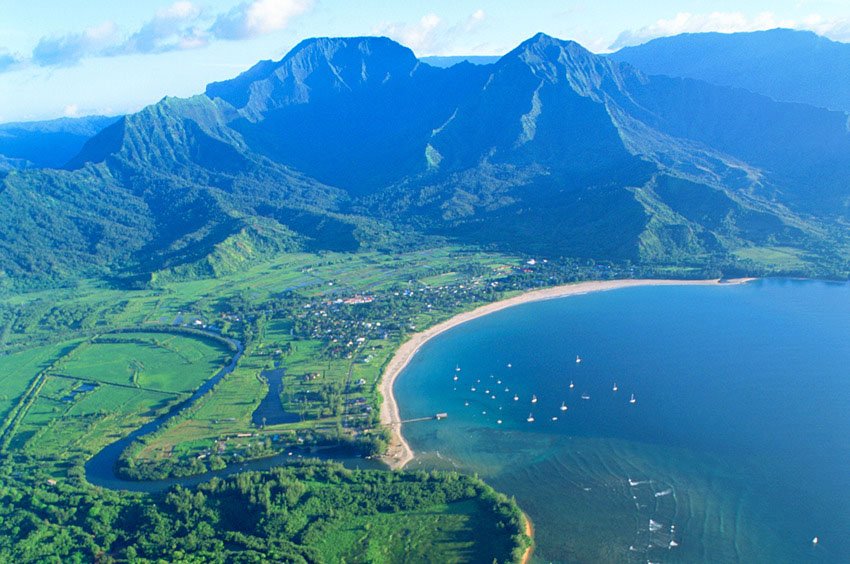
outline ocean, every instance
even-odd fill
[[[765,280],[744,285],[637,287],[525,304],[481,317],[441,334],[424,345],[394,384],[403,420],[448,412],[448,419],[405,424],[402,431],[417,455],[407,468],[438,468],[477,473],[499,490],[514,497],[534,522],[537,562],[850,562],[850,309],[850,285],[813,281]]]

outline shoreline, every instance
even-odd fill
[[[525,512],[522,513],[524,520],[524,534],[531,539],[531,543],[525,551],[521,559],[521,564],[529,564],[534,550],[534,528],[533,523]]]
[[[383,457],[384,462],[393,470],[400,470],[413,459],[414,453],[400,431],[402,427],[398,404],[393,392],[393,387],[397,378],[423,345],[436,336],[457,326],[489,314],[522,304],[545,300],[632,287],[651,286],[729,285],[742,284],[755,280],[754,277],[724,280],[719,279],[701,280],[633,279],[581,282],[530,291],[502,300],[480,306],[474,309],[454,316],[423,331],[414,334],[399,347],[384,369],[379,386],[383,400],[380,409],[380,423],[390,429],[391,435],[387,452]]]

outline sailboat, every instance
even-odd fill
[[[514,399],[513,397],[514,401],[518,401],[519,399],[518,395],[515,394]]]
[[[532,395],[531,403],[537,403],[538,399],[537,399],[536,395]]]
[[[461,367],[460,369],[459,365],[456,365],[456,369],[455,367],[456,372],[460,372],[461,371]]]
[[[454,381],[457,381],[458,380],[458,376],[456,374],[453,378]]]
[[[574,389],[575,385],[573,381],[570,381],[569,388],[570,389]]]
[[[582,362],[582,360],[580,356],[578,354],[575,361],[577,364]]]
[[[634,404],[636,403],[636,399],[634,395],[635,394],[631,394],[631,396],[629,402],[630,404]]]
[[[562,402],[562,404],[560,408],[561,411],[567,411],[568,407],[566,406],[565,402]]]
[[[590,399],[590,395],[586,393],[584,393],[581,395],[581,399],[584,400],[588,400]]]
[[[615,381],[613,385],[612,391],[617,392],[618,390],[618,386]]]
[[[527,419],[527,422],[532,423],[530,422],[534,422],[535,418],[534,420],[533,414],[530,413]]]

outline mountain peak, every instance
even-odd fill
[[[518,45],[517,50],[527,50],[557,48],[572,48],[589,53],[591,53],[575,41],[560,39],[546,34],[542,32],[538,33]]]
[[[277,62],[263,61],[231,80],[209,84],[205,93],[211,98],[220,97],[237,108],[252,106],[252,114],[284,103],[305,102],[318,93],[325,91],[353,91],[367,84],[382,83],[392,78],[410,74],[419,65],[419,61],[411,50],[386,37],[358,37],[342,38],[320,37],[303,40]]]
[[[518,66],[529,69],[536,77],[551,83],[568,82],[574,90],[584,95],[588,95],[597,88],[606,77],[619,75],[619,69],[604,57],[592,53],[575,41],[558,39],[542,33],[538,33],[522,43],[502,59],[499,63],[508,66]]]

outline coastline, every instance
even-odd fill
[[[526,513],[522,513],[524,520],[524,534],[531,539],[531,543],[525,551],[521,559],[521,564],[529,564],[534,550],[534,527],[532,522]]]
[[[753,281],[754,277],[725,280],[716,279],[704,280],[632,279],[581,282],[530,291],[501,301],[490,303],[460,314],[413,335],[399,347],[383,372],[379,388],[383,399],[380,410],[380,424],[389,427],[391,434],[388,450],[383,459],[392,470],[400,470],[413,459],[414,453],[402,434],[399,407],[393,392],[393,387],[396,379],[423,345],[436,336],[459,325],[489,314],[522,304],[545,300],[631,287],[652,286],[723,285],[741,284]]]

